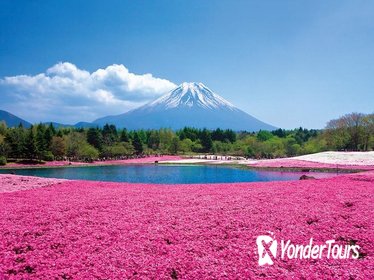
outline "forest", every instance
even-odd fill
[[[118,130],[114,125],[107,124],[101,128],[84,128],[63,127],[57,128],[50,124],[38,124],[25,129],[21,124],[17,127],[7,127],[5,122],[0,123],[0,166],[12,161],[46,161],[59,160],[84,161],[88,162],[99,159],[122,159],[157,154],[178,154],[182,155],[207,154],[238,156],[249,158],[274,158],[287,157],[320,152],[330,150],[369,151],[374,149],[374,114],[351,113],[328,122],[325,129],[320,130],[300,128],[291,130],[279,129],[272,131],[246,132],[247,131],[237,132],[229,129],[223,130],[218,128],[214,130],[192,128],[188,127],[175,131],[169,129],[129,131],[125,129]]]

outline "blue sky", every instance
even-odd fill
[[[201,82],[243,110],[264,121],[279,127],[290,128],[301,126],[311,128],[322,128],[328,120],[352,112],[373,113],[374,106],[374,1],[181,1],[177,0],[161,1],[15,1],[1,0],[0,5],[0,107],[33,122],[50,120],[68,123],[87,121],[106,115],[122,113],[159,96],[174,86],[185,81]]]

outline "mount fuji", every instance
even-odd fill
[[[179,129],[188,126],[188,127],[214,129],[218,128],[225,129],[230,129],[238,131],[248,131],[271,130],[276,129],[275,127],[259,120],[239,109],[222,97],[212,91],[202,83],[181,83],[177,88],[155,100],[138,108],[119,115],[103,117],[94,121],[93,123],[101,126],[107,123],[115,125],[120,128],[126,127],[128,129],[153,129],[164,128]]]

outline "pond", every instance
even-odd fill
[[[14,172],[18,175],[34,176],[52,178],[74,179],[81,180],[106,181],[119,182],[146,183],[169,184],[213,183],[253,182],[273,181],[297,180],[304,174],[318,178],[323,178],[337,175],[333,173],[317,173],[269,171],[252,170],[244,168],[238,168],[226,166],[196,165],[126,165],[116,166],[112,166],[67,167],[53,168],[35,168],[8,170],[0,170],[0,173],[9,173]]]

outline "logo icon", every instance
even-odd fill
[[[328,240],[321,244],[316,244],[312,237],[308,244],[293,244],[290,240],[284,241],[283,239],[279,241],[279,254],[278,258],[283,259],[321,259],[326,257],[328,259],[358,259],[360,255],[360,246],[355,244],[352,245],[335,243],[335,240]],[[274,236],[274,232],[269,232],[269,235],[261,235],[257,237],[256,242],[258,250],[258,255],[259,257],[258,262],[259,266],[268,265],[274,265],[274,260],[277,256],[278,243]]]
[[[260,266],[262,266],[266,264],[271,265],[273,265],[273,261],[270,255],[271,255],[275,258],[276,258],[277,250],[277,241],[270,236],[265,235],[261,235],[257,237],[256,242],[258,248],[259,260],[258,262]]]

